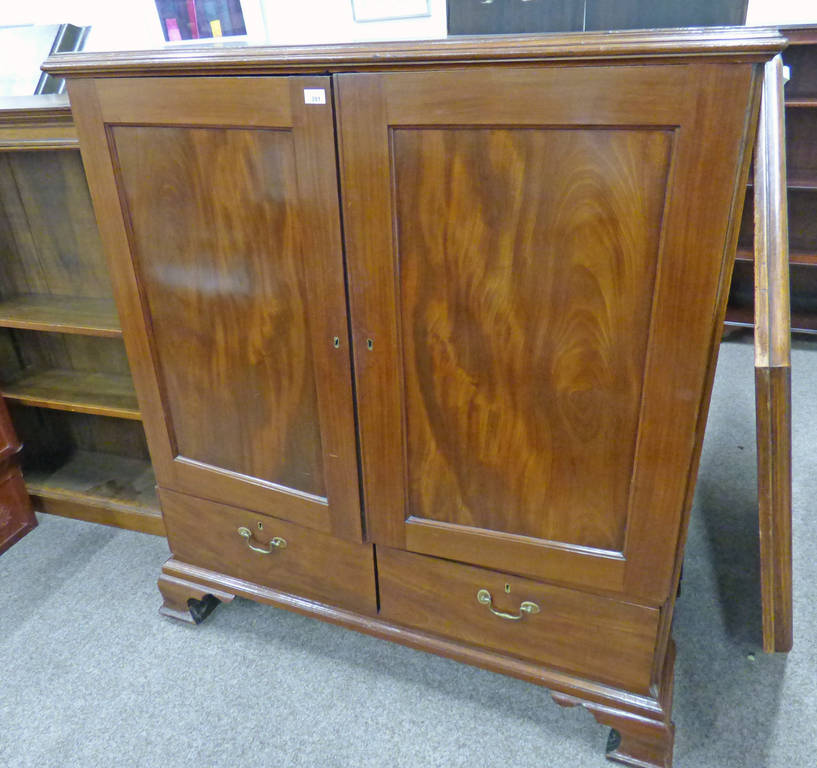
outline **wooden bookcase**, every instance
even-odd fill
[[[785,87],[787,176],[790,265],[791,323],[793,332],[817,333],[817,26],[780,30],[789,40],[789,46],[783,53],[784,63],[790,67],[791,78]],[[753,189],[750,180],[743,215],[738,250],[726,319],[727,327],[753,327],[754,321]]]
[[[15,428],[23,445],[23,473],[34,507],[42,511],[160,534],[164,531],[142,424],[76,136],[66,96],[37,96],[0,100],[0,391],[9,407]]]

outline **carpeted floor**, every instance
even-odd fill
[[[603,766],[607,731],[581,709],[561,709],[538,687],[242,600],[219,609],[198,629],[159,617],[155,579],[168,552],[164,539],[43,515],[40,527],[0,558],[0,764],[3,768],[198,767],[361,767],[576,768]],[[817,660],[814,641],[817,624],[817,561],[807,543],[816,540],[817,343],[798,342],[793,357],[795,555],[795,649],[786,657],[761,654],[756,522],[752,346],[745,339],[723,344],[706,440],[674,632],[678,647],[674,717],[677,727],[675,768],[805,768],[814,764],[817,741]]]

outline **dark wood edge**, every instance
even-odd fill
[[[674,725],[671,720],[672,696],[674,685],[674,672],[675,650],[674,643],[670,643],[665,661],[661,687],[662,694],[663,720],[648,718],[601,704],[585,701],[574,696],[552,692],[552,698],[558,705],[567,707],[582,706],[590,712],[598,723],[616,729],[620,738],[608,748],[607,759],[638,768],[655,768],[659,766],[666,768],[671,767],[674,742]]]
[[[9,549],[13,545],[38,526],[36,518],[32,515],[32,519],[30,521],[26,521],[16,532],[0,544],[0,555]]]
[[[416,66],[559,61],[569,59],[579,61],[701,56],[713,57],[736,56],[765,60],[785,47],[786,39],[774,28],[720,27],[704,28],[528,35],[463,36],[427,41],[306,46],[246,46],[168,47],[160,50],[99,53],[76,53],[51,55],[42,66],[43,70],[58,77],[199,74],[234,74],[250,71],[254,74],[281,72],[317,72],[359,70],[380,70]]]
[[[15,484],[22,483],[22,479],[16,458],[21,449],[21,445],[13,444],[7,444],[0,455],[0,486],[8,482]],[[37,526],[37,520],[34,512],[24,494],[20,494],[25,506],[20,511],[25,518],[19,522],[19,528],[10,536],[0,543],[0,555]],[[3,409],[3,403],[0,401],[0,409]]]
[[[763,649],[766,653],[790,651],[793,645],[791,477],[790,368],[786,367],[755,368],[756,418],[758,453],[758,478],[760,561]]]
[[[9,468],[7,464],[20,454],[22,450],[22,445],[18,443],[8,443],[1,448],[0,449],[0,474],[5,474]]]
[[[49,495],[41,495],[35,488],[29,491],[33,506],[38,512],[87,521],[160,536],[166,535],[161,512],[143,508],[129,507],[114,503],[87,501],[74,498],[61,498]]]
[[[47,95],[0,98],[0,125],[4,126],[21,123],[34,125],[49,124],[72,124],[72,117],[70,105],[67,94],[49,94]]]
[[[744,155],[735,180],[731,216],[725,246],[724,266],[721,272],[716,303],[712,335],[709,342],[709,360],[695,432],[695,447],[691,463],[677,542],[670,594],[675,596],[679,584],[703,443],[724,323],[728,307],[729,292],[733,273],[742,217],[746,196],[744,192],[752,164],[752,148],[755,144],[760,110],[763,66],[757,66],[753,80],[753,95],[746,113],[744,129]],[[676,600],[671,599],[662,607],[653,675],[654,680],[662,680],[666,677],[665,660],[669,657],[671,642],[671,628]]]
[[[543,686],[553,691],[659,722],[665,722],[667,697],[672,691],[659,690],[654,698],[577,677],[566,672],[461,643],[383,620],[376,617],[320,603],[188,564],[171,557],[162,568],[163,575],[206,586],[237,596],[272,605],[370,635]],[[671,671],[662,680],[671,679]]]

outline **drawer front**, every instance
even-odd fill
[[[381,618],[572,672],[584,677],[619,686],[634,692],[648,693],[658,628],[659,610],[553,586],[497,572],[378,546],[377,557]],[[520,612],[520,605],[526,602],[535,604],[539,612]],[[491,595],[491,603],[477,601],[477,596],[482,589]],[[521,615],[522,619],[514,620],[495,615],[490,608],[511,615]]]
[[[319,532],[256,513],[160,488],[159,493],[171,552],[180,561],[331,605],[372,614],[376,613],[376,593],[372,545],[349,543]],[[249,548],[267,549],[276,537],[285,541],[285,546],[271,548],[273,552],[266,554]],[[251,534],[249,539],[237,533],[239,528],[245,528]]]

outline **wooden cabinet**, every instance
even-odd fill
[[[166,614],[190,619],[239,594],[546,685],[562,705],[582,704],[622,735],[609,757],[634,765],[670,765],[672,746],[672,611],[727,292],[756,121],[762,66],[783,44],[774,31],[714,31],[296,49],[53,57],[46,68],[69,78],[69,90],[157,476],[172,553],[159,580]]]
[[[129,370],[116,309],[67,98],[61,95],[5,99],[0,105],[0,393],[11,407],[13,423],[23,444],[22,463],[27,490],[36,509],[160,534],[164,532],[136,395]]]

